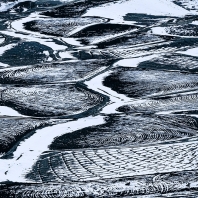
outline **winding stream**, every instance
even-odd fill
[[[196,197],[198,186],[197,180],[198,168],[197,152],[198,144],[198,37],[197,21],[198,7],[197,1],[179,0],[140,0],[104,0],[100,1],[92,0],[3,0],[0,4],[0,156],[0,197],[125,197]]]

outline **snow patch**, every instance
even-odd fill
[[[192,14],[191,12],[186,10],[175,4],[170,0],[151,0],[153,1],[145,0],[132,0],[128,1],[128,0],[118,2],[114,3],[110,3],[104,4],[100,6],[92,8],[91,8],[82,16],[96,16],[114,19],[115,21],[119,22],[123,22],[123,16],[124,16],[129,13],[136,13],[165,16],[177,16],[179,17],[184,16],[188,14]]]

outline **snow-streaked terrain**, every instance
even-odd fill
[[[94,0],[3,0],[0,4],[0,184],[0,197],[19,197],[23,198],[38,197],[132,197],[198,197],[197,169],[198,125],[198,23],[197,15],[198,7],[197,0],[104,0],[100,1]]]

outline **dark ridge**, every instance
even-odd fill
[[[70,53],[72,54],[72,55],[77,58],[81,60],[97,59],[101,59],[100,60],[107,58],[105,59],[113,59],[115,60],[120,59],[116,57],[116,58],[113,57],[107,54],[108,55],[98,52],[99,53],[94,53],[94,49],[92,54],[92,50],[88,51],[82,50],[76,50]]]
[[[197,7],[193,6],[190,5],[189,1],[190,2],[194,2],[192,0],[188,1],[190,0],[175,0],[172,2],[179,6],[189,11],[195,10],[196,11],[197,11]],[[193,15],[188,15],[186,16],[184,17],[186,18],[193,17]],[[188,4],[189,2],[189,6],[192,6],[190,7],[188,7]],[[186,4],[187,2],[187,6]]]
[[[171,35],[183,36],[196,37],[198,36],[198,29],[197,25],[189,24],[183,24],[181,25],[177,25],[165,27],[164,28],[166,32],[167,33]]]
[[[157,16],[153,15],[141,14],[129,13],[127,14],[122,18],[126,21],[134,21],[139,25],[151,25],[156,23],[163,19],[167,19],[172,18],[177,19],[178,17],[162,16]]]
[[[67,118],[79,118],[83,116],[93,115],[103,106],[109,101],[108,97],[104,95],[98,93],[89,89],[80,83],[75,84],[63,83],[65,84],[49,85],[34,85],[20,86],[22,85],[7,86],[7,88],[1,92],[1,100],[0,104],[6,106],[10,107],[14,109],[24,115],[39,117]]]
[[[193,47],[193,46],[195,47],[198,43],[198,38],[178,38],[180,39],[175,39],[174,42],[170,42],[169,44],[164,43],[166,44],[161,43],[163,44],[156,46],[154,45],[153,47],[149,47],[148,50],[155,49],[166,48],[168,47],[180,49],[182,46],[184,51],[186,46],[186,50],[188,46],[189,47]]]
[[[16,0],[2,0],[3,3],[12,2],[18,1]]]
[[[5,154],[4,156],[8,154],[7,152],[14,147],[19,144],[20,140],[24,139],[24,138],[30,134],[32,135],[35,131],[36,130],[45,127],[49,124],[48,120],[44,119],[36,120],[38,119],[19,118],[0,118],[1,129],[0,130],[0,154]],[[2,159],[5,157],[1,157],[0,159]]]
[[[127,25],[113,24],[108,23],[104,24],[99,24],[90,26],[70,36],[71,37],[75,38],[83,44],[86,45],[96,41],[96,46],[97,44],[97,43],[101,43],[106,42],[106,41],[99,41],[97,42],[97,39],[101,39],[105,37],[107,41],[111,41],[115,39],[117,34],[126,32],[131,30],[137,28],[137,26]],[[113,38],[107,38],[110,37],[113,35],[115,35],[115,37]]]
[[[23,24],[23,25],[26,30],[34,31],[35,32],[39,32],[39,28],[38,28],[35,26],[37,22],[35,21],[30,21]],[[53,35],[56,36],[60,36],[57,34]]]
[[[121,67],[119,68],[115,68],[110,75],[105,78],[103,82],[103,85],[108,87],[120,94],[124,94],[129,97],[134,98],[139,98],[143,97],[146,98],[154,96],[161,96],[159,95],[165,96],[171,94],[198,88],[198,75],[186,73],[174,72],[165,71],[157,70],[157,66],[154,70],[144,70],[133,68]],[[157,65],[151,65],[154,67]]]
[[[31,65],[40,63],[44,61],[46,61],[47,56],[42,52],[44,51],[48,51],[53,54],[53,50],[49,47],[41,44],[37,42],[19,42],[17,45],[10,49],[6,51],[2,54],[0,58],[0,62],[7,64],[14,67],[15,66]]]
[[[14,7],[13,5],[13,9],[17,12],[23,12],[25,7],[27,9],[32,9],[36,8],[36,3],[31,1],[23,1],[25,2],[21,2],[17,3]]]
[[[188,111],[183,111],[173,112],[172,114],[178,115],[178,114],[182,115],[180,114],[187,115],[187,117],[190,113],[191,116],[195,115],[195,118],[198,113],[198,110],[190,110]]]
[[[73,133],[69,133],[56,138],[50,146],[50,149],[55,150],[73,149],[88,148],[94,148],[114,146],[129,146],[163,141],[182,138],[183,137],[191,137],[197,135],[197,129],[198,125],[197,120],[186,116],[141,116],[127,115],[121,116],[111,115],[105,118],[106,123],[101,125],[85,128],[81,130],[75,131]]]
[[[145,55],[149,55],[165,53],[170,52],[177,50],[181,50],[183,51],[193,47],[196,47],[198,43],[198,39],[196,38],[181,38],[177,39],[171,40],[167,42],[163,42],[150,45],[141,45],[143,46],[137,48],[133,47],[132,46],[127,48],[121,45],[120,47],[116,46],[112,48],[110,47],[106,49],[97,49],[72,51],[71,54],[75,57],[79,59],[85,60],[88,59],[102,59],[106,58],[111,59],[117,59],[126,58],[139,57],[141,56],[137,54],[141,54],[142,57],[145,53]]]
[[[174,198],[178,197],[189,198],[193,198],[197,197],[197,188],[190,185],[196,182],[197,172],[195,171],[185,171],[183,172],[175,172],[171,173],[150,175],[144,176],[140,176],[132,178],[124,178],[112,180],[109,182],[90,182],[89,191],[87,191],[87,184],[73,184],[61,183],[57,184],[27,183],[14,183],[8,182],[4,184],[0,185],[0,197],[3,198],[11,197],[15,197],[16,194],[20,196],[20,198],[31,198],[35,196],[41,196],[44,194],[46,198],[57,197],[55,198],[79,197],[84,198],[113,197],[117,197],[128,198],[133,195],[137,195],[134,197],[142,197],[142,195],[149,195],[149,197],[167,197]],[[133,187],[133,182],[137,182],[139,184],[135,190]],[[113,185],[124,186],[119,189]],[[99,196],[97,193],[98,191],[103,193]]]
[[[118,47],[123,45],[123,43],[126,45],[131,42],[128,40],[132,39],[130,40],[137,38],[139,35],[144,36],[139,32],[136,33],[133,33],[129,35],[124,35],[124,36],[109,40],[98,43],[97,46],[100,49],[104,49],[108,47]]]
[[[70,36],[71,37],[75,38],[88,37],[99,36],[110,35],[121,32],[127,31],[138,27],[135,26],[133,25],[112,24],[96,24],[98,25],[93,25],[86,28]]]
[[[8,182],[4,184],[0,185],[0,198],[8,198],[15,197],[16,193],[21,198],[32,198],[32,197],[45,195],[45,198],[52,198],[50,197],[63,198],[71,197],[92,198],[105,197],[112,198],[117,197],[127,198],[136,195],[135,197],[141,197],[147,195],[154,197],[168,197],[173,198],[177,197],[190,198],[195,198],[197,194],[197,188],[190,186],[196,181],[197,173],[196,171],[186,171],[182,172],[176,172],[163,174],[159,174],[143,176],[139,176],[131,178],[123,178],[111,180],[107,182],[103,182],[99,183],[94,181],[90,182],[89,188],[87,189],[88,185],[84,183],[68,184],[70,183],[57,183],[53,184],[49,183],[48,184],[38,183],[14,183]],[[135,189],[132,182],[139,183]],[[172,191],[172,196],[166,193],[171,193]],[[121,187],[120,188],[116,188],[116,185]],[[98,195],[98,191],[102,194]]]
[[[85,0],[79,0],[79,1],[71,3],[61,6],[58,7],[53,9],[53,10],[46,11],[41,14],[52,17],[59,17],[57,18],[63,17],[61,18],[70,17],[78,17],[85,13],[88,7],[88,5]]]
[[[197,91],[193,91],[195,92],[189,93],[188,92],[181,94],[174,94],[167,96],[156,96],[148,100],[144,100],[138,103],[134,103],[130,105],[125,105],[118,108],[118,111],[128,113],[136,113],[151,114],[167,112],[187,112],[192,110],[197,111],[197,105],[198,95]]]
[[[63,81],[79,81],[84,80],[83,78],[89,73],[93,72],[101,68],[101,67],[105,67],[107,68],[111,66],[115,61],[111,60],[103,59],[99,60],[92,60],[73,62],[55,63],[45,64],[35,65],[23,68],[13,70],[12,68],[4,69],[4,71],[0,71],[0,83],[5,84],[29,84],[52,83],[57,83]]]
[[[81,28],[82,28],[87,25],[90,25],[98,23],[105,23],[109,21],[109,19],[98,17],[79,17],[77,18],[62,18],[47,20],[39,20],[31,21],[24,23],[24,25],[25,29],[36,32],[40,32],[42,34],[48,35],[59,36],[68,37],[72,31],[80,27]]]
[[[150,43],[151,42],[164,42],[173,40],[175,38],[171,36],[165,36],[149,34],[147,31],[148,30],[142,31],[141,30],[136,32],[135,32],[125,35],[115,38],[98,43],[97,46],[99,49],[103,49],[108,48],[108,49],[115,48],[120,48],[124,47],[127,48],[127,46],[130,47],[134,45],[146,45]]]
[[[198,58],[196,57],[191,56],[182,54],[166,54],[168,55],[161,56],[157,58],[152,59],[148,61],[141,62],[138,66],[138,68],[156,70],[167,70],[174,71],[172,70],[178,71],[192,73],[197,73],[198,71]]]
[[[93,0],[79,0],[77,1],[72,2],[65,4],[67,5],[60,6],[51,10],[42,13],[42,14],[47,16],[56,17],[63,17],[61,18],[70,17],[78,17],[85,13],[88,8],[92,8],[91,7],[100,5],[111,2],[117,1],[119,0],[103,0],[99,1]]]

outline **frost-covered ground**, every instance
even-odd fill
[[[197,180],[198,168],[197,152],[198,146],[198,24],[198,4],[196,0],[100,0],[1,0],[0,5],[0,197],[19,197],[23,198],[40,197],[144,197],[198,197],[198,184]]]

